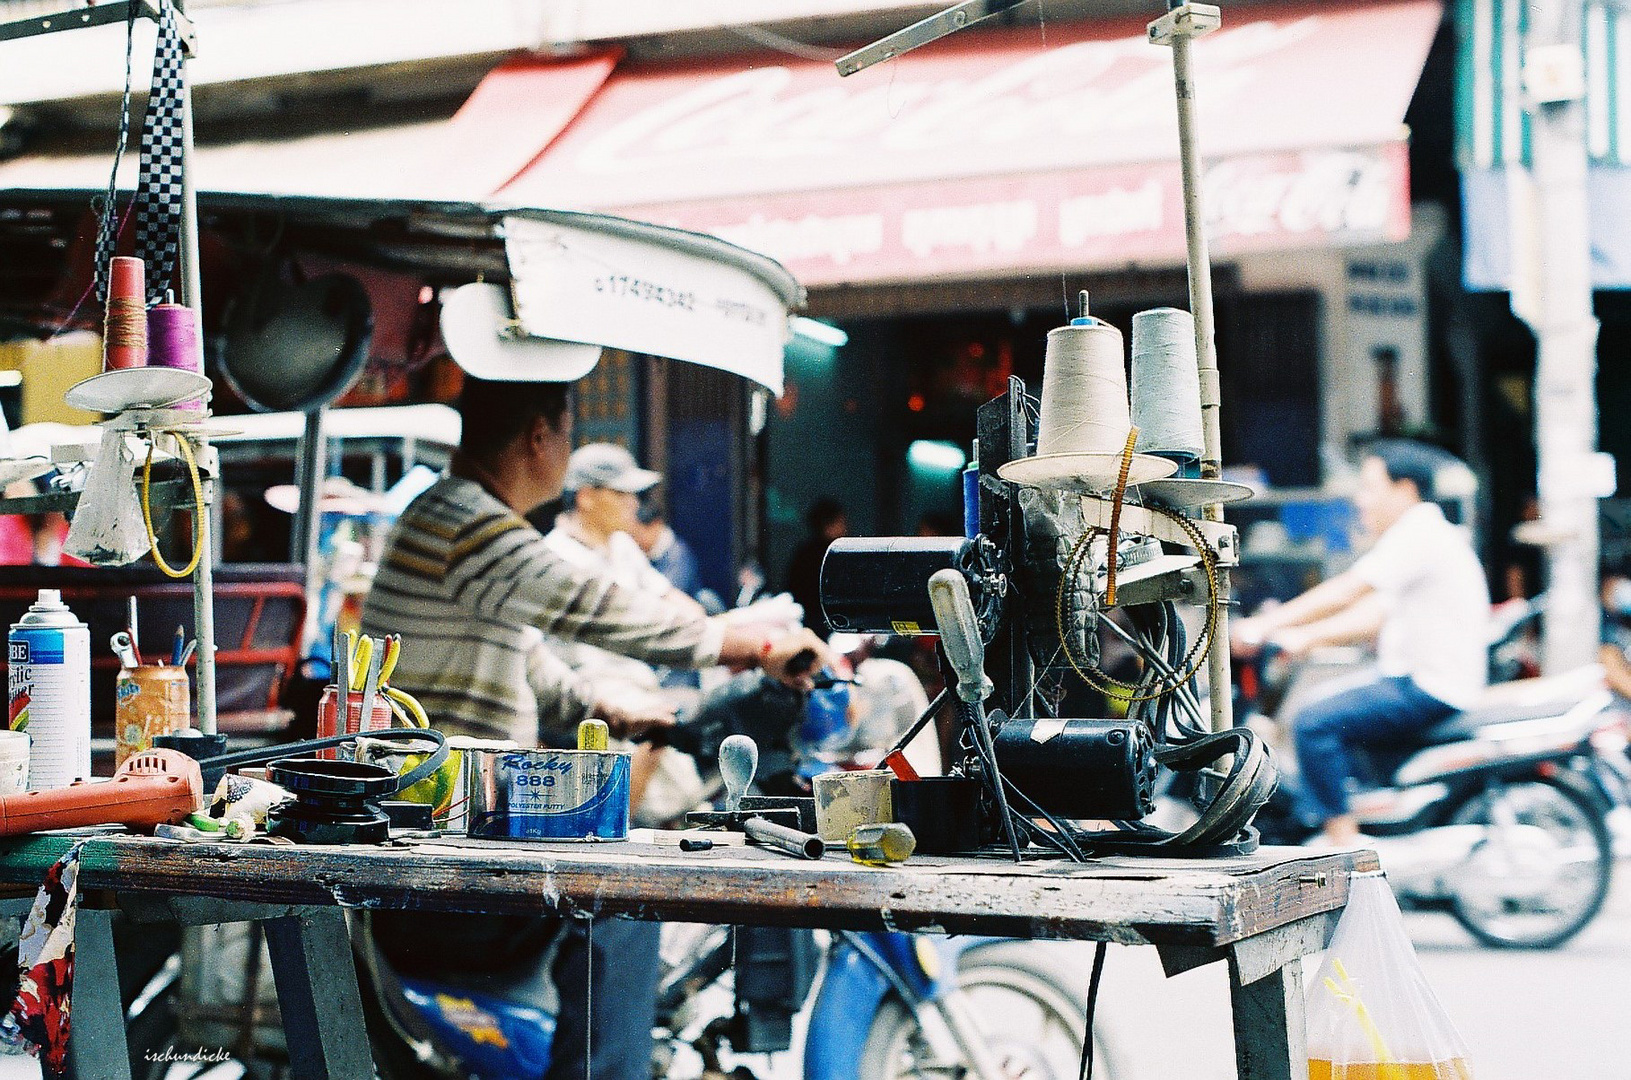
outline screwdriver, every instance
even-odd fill
[[[902,823],[862,824],[851,832],[846,842],[846,846],[853,860],[863,865],[880,866],[904,861],[914,853],[916,844],[915,837],[909,827]]]

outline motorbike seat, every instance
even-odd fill
[[[1493,725],[1518,721],[1541,719],[1556,716],[1576,702],[1569,701],[1544,701],[1476,706],[1455,714],[1425,729],[1413,741],[1423,746],[1440,745],[1474,738],[1479,730]]]

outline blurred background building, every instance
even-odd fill
[[[194,66],[207,330],[262,275],[345,270],[366,284],[376,312],[372,363],[348,403],[447,400],[459,381],[434,329],[438,287],[503,272],[501,251],[459,228],[460,209],[478,204],[606,211],[716,234],[778,258],[809,287],[808,319],[787,349],[788,391],[773,401],[726,375],[648,357],[610,353],[578,397],[582,437],[622,440],[669,477],[670,522],[697,549],[708,586],[731,596],[739,564],[761,558],[774,583],[818,499],[839,500],[852,533],[953,529],[975,408],[1016,374],[1038,385],[1045,337],[1087,289],[1096,313],[1126,329],[1135,310],[1188,303],[1169,59],[1142,34],[1164,3],[1106,0],[1031,2],[936,45],[843,80],[831,60],[943,5],[856,0],[664,3],[525,0],[192,0],[201,47]],[[1377,433],[1426,435],[1464,456],[1484,483],[1465,507],[1501,592],[1513,566],[1533,591],[1538,563],[1505,539],[1535,493],[1531,405],[1535,341],[1506,303],[1504,168],[1524,155],[1524,122],[1510,91],[1521,0],[1334,0],[1323,4],[1226,3],[1225,30],[1196,49],[1216,285],[1226,461],[1266,489],[1238,518],[1257,529],[1262,588],[1280,592],[1344,551],[1347,519],[1318,489],[1342,479],[1353,440]],[[71,313],[87,287],[94,219],[85,195],[106,186],[125,71],[122,26],[0,45],[0,327],[0,367],[22,368],[22,411],[43,418],[29,385],[95,364],[94,321]],[[1631,375],[1612,360],[1631,332],[1631,234],[1608,209],[1622,180],[1618,72],[1631,56],[1631,25],[1612,3],[1587,2],[1586,59],[1596,218],[1603,449],[1631,455]],[[43,0],[0,0],[0,21],[72,7]],[[151,28],[137,26],[138,109]]]

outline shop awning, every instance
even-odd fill
[[[615,52],[562,61],[515,59],[493,70],[450,119],[445,115],[408,123],[360,124],[347,130],[287,138],[270,133],[229,142],[200,142],[195,152],[196,186],[200,192],[349,199],[402,199],[480,203],[525,169],[585,106],[615,68]],[[104,154],[42,152],[0,163],[0,190],[105,189],[112,147]],[[121,166],[120,187],[131,188],[136,176],[137,154],[127,153]]]
[[[633,64],[620,67],[540,159],[497,193],[500,202],[607,210],[724,237],[777,258],[808,285],[913,280],[1181,262],[1184,245],[1170,58],[1165,49],[1146,43],[1142,20],[973,31],[841,81],[828,63],[718,64]],[[1401,122],[1442,14],[1438,0],[1337,4],[1229,16],[1225,29],[1195,47],[1211,235],[1217,255],[1399,239],[1408,232],[1407,134]]]

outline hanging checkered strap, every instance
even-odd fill
[[[162,302],[176,266],[182,208],[183,168],[183,111],[187,94],[181,41],[171,0],[161,0],[163,12],[159,23],[153,75],[141,140],[139,177],[136,199],[136,254],[145,261],[148,303]]]

